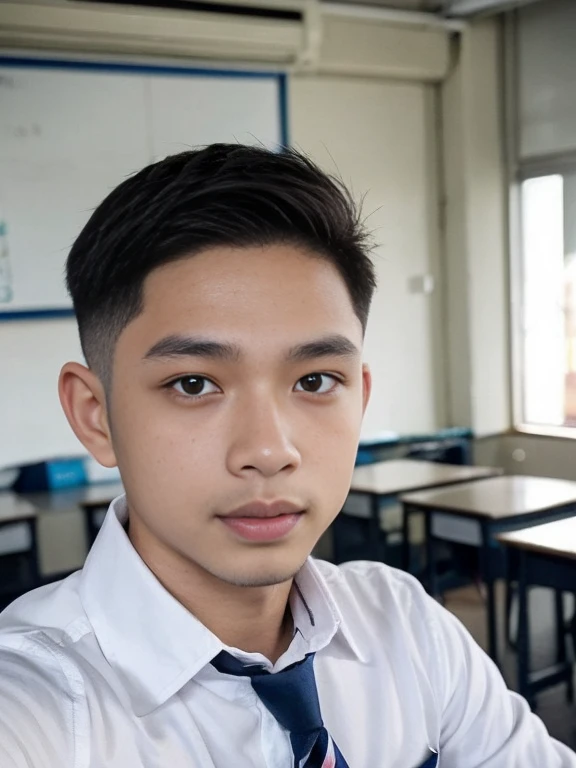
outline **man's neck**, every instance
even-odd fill
[[[193,579],[194,588],[191,595],[186,583],[172,585],[163,581],[162,574],[156,574],[165,587],[193,614],[226,645],[251,653],[260,653],[274,664],[288,648],[293,637],[293,622],[289,604],[291,582],[269,587],[235,587],[221,582],[216,589],[212,589],[205,583],[198,588],[199,583],[198,579]]]
[[[293,580],[270,586],[258,587],[244,587],[224,582],[195,564],[177,555],[170,557],[167,552],[151,545],[146,534],[142,535],[138,526],[129,527],[129,537],[138,554],[162,584],[173,596],[226,645],[248,652],[259,652],[274,664],[289,647],[293,634],[293,624],[289,601]]]

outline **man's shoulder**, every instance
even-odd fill
[[[0,765],[70,765],[74,751],[74,739],[69,724],[77,721],[78,703],[81,681],[71,664],[64,662],[56,644],[39,629],[22,633],[8,633],[0,637]]]
[[[77,594],[75,577],[42,587],[25,594],[7,607],[0,615],[0,759],[1,766],[4,759],[10,765],[72,765],[75,743],[75,725],[83,725],[86,718],[85,671],[81,654],[77,652],[77,646],[89,629]]]
[[[380,562],[363,560],[346,562],[338,565],[323,560],[313,559],[313,565],[317,568],[325,582],[332,588],[337,590],[341,589],[358,590],[364,593],[374,592],[380,596],[384,594],[398,595],[405,599],[407,595],[412,595],[414,599],[426,599],[426,593],[419,581],[413,576],[407,573]]]
[[[32,684],[34,680],[40,687],[49,679],[55,689],[71,691],[78,687],[78,675],[75,670],[74,657],[74,646],[85,635],[90,632],[90,626],[84,613],[77,591],[77,573],[67,579],[32,590],[11,603],[0,615],[0,675],[4,681],[6,675],[10,675],[14,681],[21,677]]]
[[[411,575],[382,563],[371,561],[350,561],[338,566],[322,560],[312,560],[332,597],[345,617],[348,610],[356,611],[361,610],[365,615],[368,622],[379,622],[382,618],[388,625],[392,616],[399,630],[410,625],[411,632],[424,623],[428,624],[436,615],[431,599],[417,579]]]
[[[66,627],[84,615],[78,591],[80,572],[76,572],[67,578],[29,591],[11,603],[0,614],[0,638],[6,634],[12,634],[16,631],[23,632],[40,628],[58,630]]]

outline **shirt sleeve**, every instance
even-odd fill
[[[432,657],[428,662],[434,678],[433,683],[438,696],[441,714],[440,735],[440,765],[444,768],[549,768],[576,768],[576,753],[550,736],[541,720],[530,709],[526,700],[508,689],[502,676],[495,664],[479,646],[455,616],[428,597],[431,615]]]
[[[0,767],[5,768],[76,768],[72,737],[74,724],[72,702],[65,677],[57,661],[50,656],[32,658],[20,652],[0,648]]]

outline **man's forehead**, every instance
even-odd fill
[[[187,293],[197,301],[205,303],[223,300],[229,301],[232,295],[241,298],[241,294],[257,295],[263,301],[272,296],[279,302],[283,299],[292,300],[295,292],[299,298],[334,298],[347,294],[348,289],[344,280],[334,263],[325,257],[308,252],[291,245],[273,244],[267,246],[214,248],[169,262],[149,273],[144,282],[144,304],[150,300],[154,302],[175,296],[184,297]]]
[[[248,250],[230,261],[231,267],[238,263],[242,264],[241,275],[234,267],[227,271],[217,267],[231,257],[231,249],[225,249],[223,255],[218,251],[199,254],[165,266],[150,274],[146,280],[141,313],[134,320],[128,335],[138,334],[139,357],[159,357],[152,349],[162,342],[164,357],[169,352],[174,357],[176,345],[181,348],[185,342],[174,337],[202,337],[206,341],[238,347],[227,352],[228,359],[259,347],[268,346],[276,358],[279,348],[284,356],[291,355],[291,348],[332,336],[342,335],[358,348],[362,345],[362,328],[353,306],[345,283],[332,265],[297,252],[275,254],[281,265],[292,262],[285,272],[275,273],[262,265],[272,257],[262,257],[262,249]],[[295,270],[291,255],[300,266]],[[342,354],[342,346],[333,353]]]

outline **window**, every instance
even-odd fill
[[[562,174],[558,173],[525,179],[521,186],[522,244],[522,313],[521,334],[522,378],[522,422],[529,425],[540,425],[576,427],[576,171]]]
[[[518,396],[516,420],[527,426],[569,427],[576,438],[576,278],[576,95],[574,30],[576,26],[576,2],[572,0],[548,0],[543,2],[525,4],[507,18],[507,61],[509,121],[510,157],[514,180],[520,179],[520,238],[514,238],[513,256],[515,269],[513,289],[514,298],[521,298],[520,307],[515,301],[515,392]],[[516,208],[513,204],[512,232],[516,232]]]

